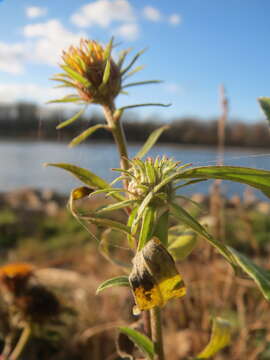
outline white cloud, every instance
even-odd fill
[[[45,16],[47,13],[47,8],[33,6],[31,7],[26,8],[26,16],[29,18],[33,18],[31,19],[37,18],[43,16]]]
[[[139,28],[137,24],[135,23],[131,23],[129,24],[124,24],[119,27],[116,30],[115,28],[114,34],[120,36],[125,39],[131,41],[133,41],[137,39],[139,35]]]
[[[134,10],[130,4],[127,0],[111,0],[113,1],[105,0],[97,0],[86,5],[80,8],[76,13],[71,16],[71,21],[76,25],[80,27],[89,27],[95,25],[97,25],[105,28],[110,26],[114,22],[124,22],[126,23],[135,21],[135,17]]]
[[[16,83],[6,84],[0,83],[0,96],[1,102],[6,103],[11,103],[22,100],[31,101],[37,102],[43,104],[49,100],[65,96],[66,92],[62,89],[58,89],[43,87],[33,83],[26,83],[22,84],[20,83]]]
[[[145,18],[151,21],[156,22],[160,21],[162,18],[162,16],[159,10],[156,8],[149,6],[145,6],[143,10],[143,14]]]
[[[25,49],[22,43],[9,44],[2,42],[0,42],[0,70],[9,73],[16,75],[17,74],[23,73],[24,68],[23,65],[23,61]]]
[[[164,87],[166,91],[167,92],[173,94],[178,94],[183,93],[183,89],[179,84],[175,83],[166,83],[165,85],[164,83]]]
[[[170,15],[168,20],[171,25],[176,26],[180,24],[182,20],[181,16],[178,14],[173,14],[171,15]]]
[[[81,37],[85,37],[85,33],[73,33],[65,28],[60,21],[54,19],[43,23],[39,23],[35,24],[27,25],[23,28],[23,33],[25,37],[31,39],[35,39],[32,43],[31,59],[34,59],[42,63],[51,65],[55,65],[59,63],[60,57],[62,50],[66,48],[72,44],[78,44]]]

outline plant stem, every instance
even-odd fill
[[[31,326],[28,324],[26,324],[22,331],[21,335],[13,351],[9,357],[9,360],[17,360],[21,354],[25,347],[27,343],[30,338],[31,330]]]
[[[154,356],[154,360],[165,360],[164,352],[163,347],[162,325],[161,314],[161,309],[157,307],[152,308],[150,311],[151,331],[152,339],[154,346],[155,355]]]
[[[127,170],[129,167],[128,158],[128,154],[127,149],[126,140],[122,125],[120,118],[116,118],[114,115],[115,109],[114,103],[110,105],[104,105],[103,108],[106,119],[110,129],[114,138],[114,140],[117,146],[120,157],[120,164],[122,169]]]

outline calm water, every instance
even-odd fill
[[[50,188],[66,194],[73,188],[81,183],[60,169],[41,166],[45,162],[69,162],[84,167],[88,168],[107,180],[111,181],[117,174],[110,169],[114,167],[118,167],[118,156],[113,144],[104,144],[98,143],[81,145],[75,149],[70,149],[63,143],[48,142],[0,141],[0,166],[1,170],[0,181],[0,191],[5,191],[20,187]],[[184,163],[191,163],[195,166],[210,165],[215,165],[217,158],[217,154],[215,149],[187,147],[168,145],[158,145],[153,148],[149,155],[154,156],[164,154]],[[270,170],[270,152],[268,155],[256,150],[247,150],[227,150],[225,156],[225,164],[228,165],[253,167]],[[236,193],[241,194],[244,188],[241,184],[236,184],[229,182],[224,182],[224,190],[229,196]],[[209,188],[210,182],[204,182],[192,186],[189,191],[196,191],[207,192]],[[130,150],[130,156],[135,155],[139,148],[139,145],[131,145]]]

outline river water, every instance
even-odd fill
[[[64,143],[51,142],[3,141],[0,142],[0,192],[22,187],[32,187],[42,189],[52,189],[62,193],[68,193],[73,187],[80,186],[80,182],[62,170],[43,166],[44,162],[68,162],[91,170],[108,181],[113,180],[118,174],[110,169],[119,166],[118,161],[118,155],[113,144],[109,143],[92,143],[84,144],[72,149],[68,148]],[[156,146],[150,151],[149,156],[166,155],[184,163],[191,163],[195,166],[211,165],[215,165],[217,160],[217,154],[214,148],[191,147],[161,144]],[[257,168],[270,170],[270,152],[251,149],[227,149],[224,161],[226,165],[255,167]],[[225,193],[229,196],[236,194],[241,195],[244,189],[243,185],[230,182],[223,182],[223,188]],[[200,192],[207,193],[211,182],[203,182],[192,186],[184,192]],[[134,144],[129,147],[130,151],[130,156],[134,156],[141,146]]]

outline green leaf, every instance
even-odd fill
[[[138,208],[139,207],[134,207],[131,212],[128,219],[127,224],[130,228],[131,230],[132,225],[137,214]],[[131,247],[131,248],[135,248],[135,244],[134,237],[130,235],[128,237],[128,241]],[[135,234],[137,230],[137,226],[134,230],[133,228],[134,234]]]
[[[77,81],[83,85],[83,86],[87,87],[91,87],[91,85],[90,81],[85,78],[85,77],[81,75],[77,72],[71,68],[67,65],[63,65],[61,66],[71,77],[71,78]]]
[[[259,288],[267,300],[270,301],[270,272],[262,268],[255,264],[247,257],[236,250],[230,247],[228,247],[233,255],[235,260],[235,261],[240,268],[252,278]]]
[[[138,59],[147,49],[145,49],[147,48],[143,49],[136,54],[135,55],[131,61],[127,66],[128,67],[124,68],[121,72],[121,75],[123,75],[129,71],[134,64]]]
[[[198,223],[196,219],[195,219],[182,208],[174,203],[175,204],[170,204],[172,213],[178,220],[192,229],[197,233],[203,237],[215,247],[227,260],[234,268],[236,271],[239,267],[254,280],[257,285],[266,299],[270,302],[270,274],[265,270],[261,268],[245,256],[234,249],[221,243],[213,238],[206,230],[203,226]]]
[[[150,206],[147,206],[144,211],[142,218],[142,222],[140,234],[138,244],[138,251],[140,251],[151,237],[152,237],[156,212],[154,207]]]
[[[99,243],[99,247],[98,247],[101,254],[111,263],[120,267],[126,271],[127,269],[130,273],[131,267],[131,263],[127,261],[123,261],[119,256],[120,256],[118,251],[114,251],[118,248],[118,241],[122,241],[121,240],[118,233],[116,239],[116,244],[114,241],[112,236],[114,232],[112,228],[107,228],[102,234],[101,239]],[[120,247],[122,250],[125,249],[130,252],[133,256],[133,252],[128,248],[124,248],[121,244]]]
[[[197,244],[197,235],[191,230],[183,229],[183,226],[179,225],[169,229],[169,243],[168,250],[175,260],[182,260],[189,256],[190,254],[196,246]]]
[[[63,169],[69,172],[73,175],[78,179],[88,186],[93,189],[104,188],[108,188],[109,184],[104,180],[97,175],[86,169],[79,167],[78,166],[66,163],[46,163],[45,166],[51,166]]]
[[[145,81],[135,82],[126,84],[122,86],[122,89],[135,86],[141,85],[156,84],[162,83],[162,81],[160,80],[147,80]]]
[[[184,224],[193,230],[204,238],[214,246],[235,268],[235,262],[233,256],[228,248],[220,242],[214,239],[206,230],[200,223],[181,207],[175,203],[170,203],[171,212],[174,216],[176,218],[182,223]]]
[[[103,206],[100,209],[96,210],[96,214],[101,214],[107,212],[113,211],[121,209],[128,207],[136,202],[136,200],[122,200],[124,201],[119,201],[119,202]]]
[[[69,119],[63,122],[56,127],[57,131],[59,129],[61,129],[69,125],[74,122],[85,112],[86,108],[85,106],[84,108],[83,108],[72,117]]]
[[[266,195],[270,198],[270,171],[250,168],[229,166],[208,166],[204,167],[200,167],[191,169],[185,171],[179,175],[178,179],[187,178],[193,178],[218,179],[229,180],[246,184],[258,189],[262,191]]]
[[[88,186],[92,189],[102,189],[110,187],[110,185],[104,180],[89,170],[82,168],[72,164],[64,163],[46,163],[43,165],[47,166],[51,166],[66,170],[82,182]],[[123,196],[119,194],[113,194],[113,197],[118,200],[123,200]]]
[[[117,221],[112,220],[110,219],[92,216],[79,216],[80,219],[88,221],[98,226],[102,226],[106,228],[110,228],[114,230],[122,232],[128,235],[130,235],[130,227]]]
[[[259,98],[258,99],[259,103],[263,111],[266,116],[268,121],[270,122],[270,98],[268,97],[261,97]]]
[[[74,147],[84,141],[91,135],[99,129],[102,128],[106,128],[106,125],[98,124],[90,127],[72,140],[69,144],[69,147]]]
[[[46,103],[48,104],[57,103],[61,103],[76,102],[81,101],[81,98],[75,95],[70,95],[66,96],[60,99],[51,100]]]
[[[142,65],[140,66],[138,66],[129,72],[124,76],[123,77],[123,81],[124,81],[129,77],[142,70],[146,67]]]
[[[109,79],[110,75],[111,63],[110,58],[109,58],[106,63],[105,69],[103,74],[102,83],[100,86],[100,89],[102,89],[104,85],[106,85]]]
[[[169,211],[167,210],[163,212],[163,213],[159,218],[157,222],[156,226],[154,230],[154,236],[158,237],[158,238],[165,248],[167,248],[168,244],[168,234],[169,216]]]
[[[208,359],[213,356],[219,351],[230,344],[231,336],[231,327],[230,323],[226,320],[221,318],[216,318],[213,323],[212,332],[210,340],[208,344],[205,348],[196,358],[196,360],[199,359]]]
[[[128,336],[131,341],[142,351],[147,358],[149,360],[153,360],[154,358],[154,346],[152,342],[148,337],[133,329],[126,327],[119,327],[119,331],[124,334]]]
[[[156,142],[163,132],[169,128],[169,126],[163,126],[153,131],[148,138],[143,146],[140,150],[135,156],[137,158],[143,158],[155,144]]]
[[[106,60],[106,61],[111,57],[111,53],[113,46],[114,37],[112,36],[109,42],[106,46],[104,53],[104,60]]]
[[[99,286],[96,291],[96,294],[98,294],[102,291],[109,288],[117,286],[128,287],[130,287],[128,276],[119,276],[107,280],[105,281],[100,285]]]
[[[130,48],[128,49],[122,50],[119,54],[119,58],[117,64],[117,66],[121,69],[123,64],[125,60],[127,55],[129,54],[132,49]]]
[[[153,103],[144,103],[140,104],[137,104],[125,106],[118,109],[119,110],[123,110],[121,111],[125,110],[139,107],[156,106],[165,107],[169,107],[171,104],[154,103]]]

